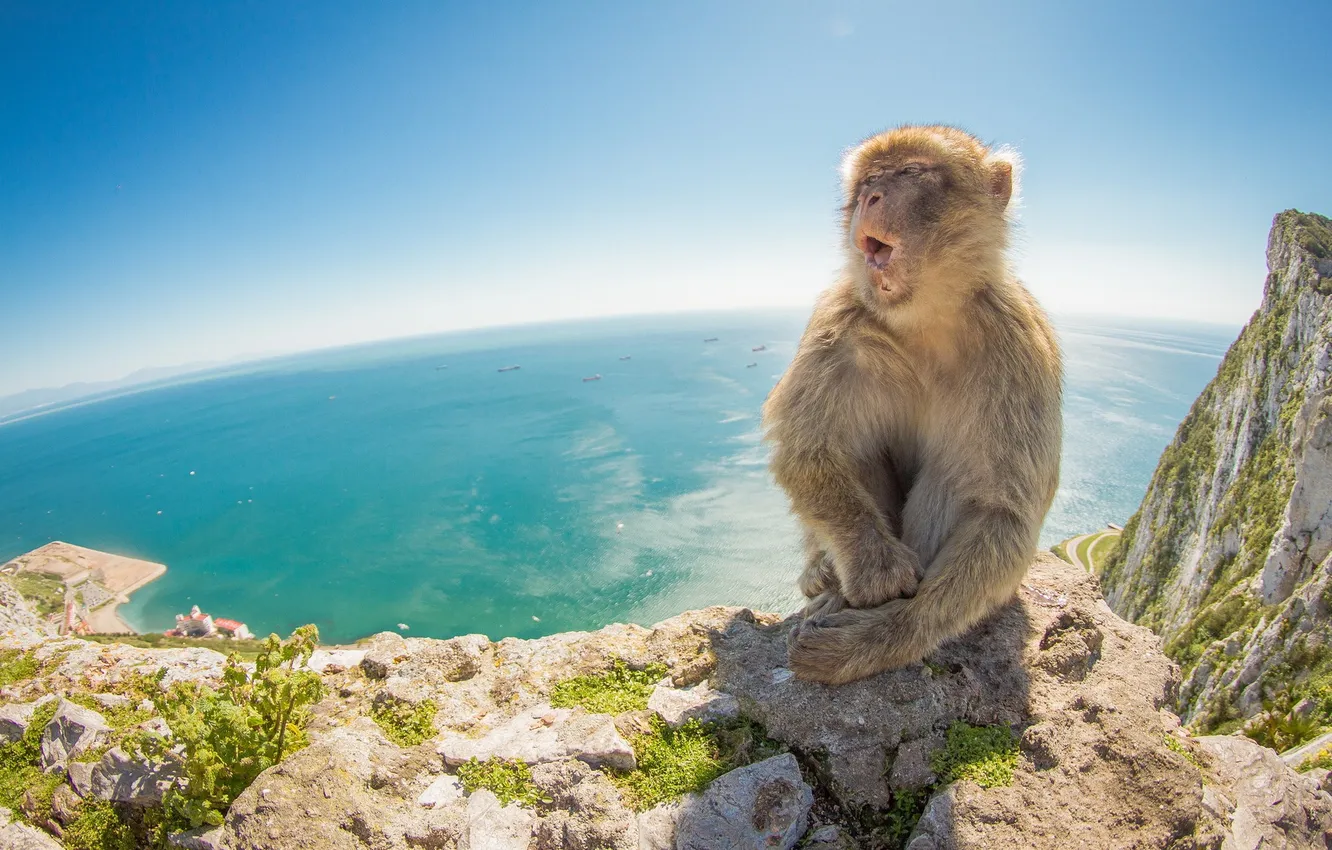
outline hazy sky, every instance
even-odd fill
[[[1327,55],[1332,3],[1033,3],[557,2],[225,3],[18,2],[0,4],[0,392],[119,376],[136,368],[473,326],[585,315],[810,302],[836,269],[837,162],[844,147],[898,122],[946,121],[1019,148],[1026,159],[1019,269],[1048,309],[1243,322],[1260,300],[1266,234],[1274,213],[1292,207],[1332,214],[1332,102]]]

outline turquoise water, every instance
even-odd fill
[[[528,637],[628,620],[648,623],[688,608],[724,602],[781,611],[796,605],[797,534],[783,495],[770,483],[758,434],[760,404],[794,352],[804,313],[637,318],[453,334],[293,356],[0,425],[0,561],[55,539],[166,563],[170,571],[120,609],[127,621],[144,631],[167,628],[190,605],[245,621],[259,634],[316,622],[325,641],[346,641],[405,622],[413,635],[445,637],[465,633]],[[1236,329],[1158,324],[1104,324],[1072,319],[1058,322],[1067,360],[1066,435],[1062,486],[1041,538],[1045,544],[1128,517],[1139,502],[1158,458],[1193,399],[1213,374]]]

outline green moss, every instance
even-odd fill
[[[436,733],[433,722],[438,710],[434,700],[426,699],[414,705],[403,702],[391,701],[382,701],[372,708],[369,715],[380,727],[390,740],[402,747],[416,746],[433,737]]]
[[[44,774],[40,768],[40,739],[44,728],[54,715],[57,701],[51,700],[35,709],[23,736],[19,740],[0,747],[0,805],[18,812],[26,794],[31,793],[37,818],[42,819],[49,816],[52,796],[55,790],[65,780],[60,773]]]
[[[1066,548],[1067,540],[1055,544],[1050,547],[1050,551],[1059,558],[1071,564],[1072,560],[1068,553]]]
[[[648,698],[656,684],[668,674],[666,665],[654,663],[636,671],[622,661],[616,659],[611,670],[603,674],[574,677],[556,684],[551,690],[550,699],[552,706],[559,708],[569,708],[580,706],[594,713],[616,714],[646,709]]]
[[[1167,748],[1180,755],[1196,768],[1202,770],[1204,766],[1198,756],[1173,735],[1165,734],[1164,739]]]
[[[1314,755],[1307,758],[1296,768],[1301,772],[1306,772],[1316,768],[1320,768],[1332,770],[1332,746],[1322,748]]]
[[[1017,739],[1007,726],[973,726],[959,720],[949,728],[944,747],[932,754],[930,765],[943,784],[965,779],[972,781],[984,788],[1000,787],[1011,784],[1018,757]]]
[[[135,850],[136,844],[135,837],[130,827],[112,804],[101,801],[81,804],[76,816],[64,829],[62,836],[64,847],[68,850]]]
[[[516,803],[530,807],[549,801],[533,783],[530,770],[524,762],[517,760],[509,760],[493,757],[483,763],[475,758],[459,766],[457,775],[462,786],[469,794],[479,789],[486,789],[494,793],[502,804]]]
[[[65,585],[62,579],[53,574],[33,571],[20,571],[11,578],[12,585],[30,604],[36,613],[42,617],[63,610]]]
[[[635,737],[632,742],[637,760],[637,769],[626,773],[612,773],[612,779],[620,788],[628,806],[638,812],[704,788],[715,778],[728,771],[783,752],[786,748],[768,737],[762,728],[751,720],[737,719],[705,724],[693,719],[674,729],[654,716],[650,731]]]
[[[34,651],[5,650],[0,652],[0,687],[11,685],[34,678],[41,673],[41,665],[35,656]]]

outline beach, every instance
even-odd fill
[[[100,551],[58,541],[54,541],[17,557],[0,568],[0,574],[16,574],[20,572],[42,573],[58,577],[83,605],[76,606],[91,633],[130,634],[137,632],[118,615],[117,608],[128,601],[131,594],[165,574],[167,567],[162,564]]]

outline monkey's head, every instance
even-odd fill
[[[1016,191],[1017,154],[1007,149],[992,150],[965,131],[943,126],[905,126],[871,137],[846,154],[842,166],[845,195],[844,223],[848,268],[862,300],[873,309],[885,311],[913,302],[941,301],[951,294],[962,294],[1003,273],[1010,203]]]

